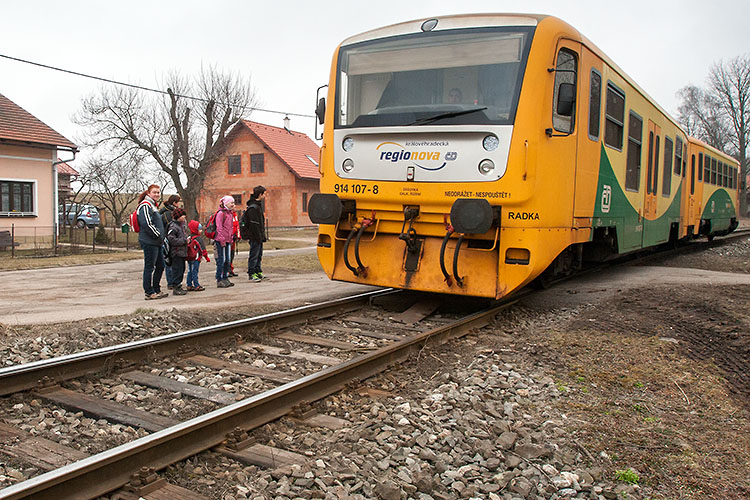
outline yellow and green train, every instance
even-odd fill
[[[413,21],[374,30],[346,39],[334,53],[327,94],[318,100],[317,115],[324,128],[320,160],[321,192],[312,197],[307,210],[313,222],[320,224],[317,256],[330,279],[443,293],[500,298],[536,279],[544,280],[573,272],[587,261],[599,261],[641,249],[690,238],[725,234],[737,228],[738,166],[734,159],[692,138],[597,47],[565,22],[551,16],[501,14],[452,16]]]

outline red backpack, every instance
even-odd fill
[[[140,208],[140,204],[139,206],[134,212],[130,214],[129,220],[129,224],[131,228],[134,232],[138,233],[140,228],[139,226],[138,219],[138,208]]]
[[[204,231],[204,235],[208,238],[212,240],[215,238],[217,229],[216,218],[218,211],[211,216],[206,224]]]

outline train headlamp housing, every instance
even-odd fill
[[[487,135],[483,140],[483,147],[487,152],[495,151],[499,146],[500,142],[498,137],[494,135]]]
[[[484,175],[489,175],[495,170],[495,165],[493,161],[489,159],[483,159],[479,164],[478,168],[480,173]]]
[[[352,171],[354,167],[354,161],[350,158],[348,158],[343,161],[342,166],[342,170],[343,168],[344,172],[348,173]]]
[[[334,194],[330,194],[315,193],[311,197],[308,203],[308,214],[312,222],[316,224],[336,224],[341,217],[343,208],[342,203],[338,196]]]
[[[342,142],[342,149],[346,152],[347,152],[351,151],[354,147],[355,143],[354,144],[354,139],[350,137],[346,137]]]
[[[458,199],[452,204],[450,215],[451,224],[456,232],[468,234],[485,234],[492,226],[494,216],[492,207],[486,199]]]

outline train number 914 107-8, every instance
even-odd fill
[[[334,186],[334,193],[344,193],[363,194],[367,193],[378,194],[379,190],[378,185],[374,185],[370,186],[366,184],[360,184],[336,183]]]

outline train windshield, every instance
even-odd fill
[[[336,128],[418,125],[513,124],[514,117],[533,31],[531,27],[455,30],[396,37],[365,42],[342,48],[340,52],[336,102]]]

